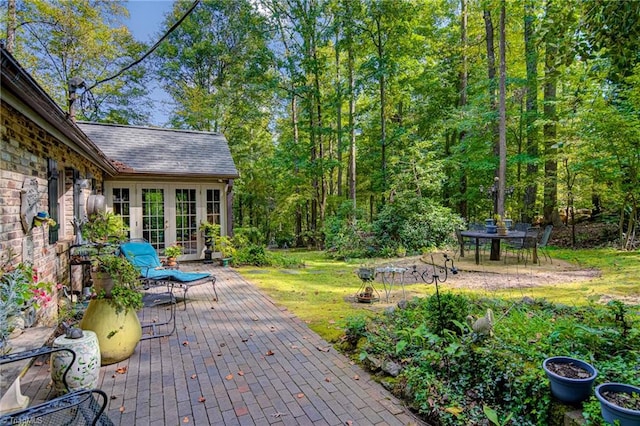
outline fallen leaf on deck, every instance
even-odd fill
[[[189,423],[189,419],[188,417],[184,417],[182,421],[184,423]]]
[[[331,378],[330,377],[326,377],[325,380],[325,382],[331,382]]]
[[[113,400],[117,399],[117,396],[113,395],[112,396],[111,394],[110,399]]]
[[[330,348],[331,347],[319,347],[318,345],[317,349],[320,351],[325,352],[329,352]]]
[[[41,361],[37,361],[35,362],[34,363],[35,366],[41,366],[45,364]]]
[[[198,400],[198,402],[203,403],[206,401],[206,400],[207,399],[202,396],[200,396]]]
[[[270,356],[274,355],[274,352],[272,350],[268,350],[265,354],[266,356]]]
[[[191,379],[195,379],[197,376],[198,375],[195,374],[191,375]]]
[[[250,339],[247,338],[245,338],[240,341],[245,342],[246,342]]]
[[[354,423],[350,420],[349,420],[344,423],[348,426],[352,426],[353,424]]]
[[[359,375],[355,374],[357,375],[354,375],[353,379],[355,380],[359,380],[360,379]]]
[[[305,396],[304,393],[299,393],[295,396],[297,396],[298,399],[299,397],[299,399],[304,397]]]
[[[183,341],[182,344],[184,346],[188,346],[189,344],[189,342],[187,341]]]
[[[119,409],[119,410],[121,413],[125,411],[125,407],[123,406],[122,405]]]
[[[244,376],[244,372],[241,370],[236,373],[240,376]]]
[[[232,380],[233,378],[233,374],[230,374],[226,376],[225,379],[228,380]]]
[[[291,349],[297,349],[300,348],[296,345],[293,345],[292,344]]]
[[[118,374],[125,374],[127,372],[127,368],[129,367],[125,366],[123,367],[121,367],[115,370],[117,371],[114,371]]]

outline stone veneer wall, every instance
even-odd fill
[[[57,161],[59,172],[75,169],[100,178],[101,174],[100,169],[72,150],[41,127],[6,103],[2,101],[0,112],[1,121],[0,126],[1,145],[0,170],[0,260],[4,263],[11,252],[15,256],[10,263],[30,262],[37,271],[39,280],[69,285],[68,250],[73,241],[74,235],[70,221],[73,217],[73,185],[71,173],[64,173],[64,192],[60,194],[59,214],[60,222],[59,242],[49,245],[48,226],[34,227],[28,234],[24,232],[20,219],[21,189],[25,179],[35,177],[38,182],[39,194],[38,211],[48,211],[47,167],[49,158]],[[42,323],[51,323],[57,315],[56,303],[51,303],[42,314]]]

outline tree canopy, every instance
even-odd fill
[[[526,0],[522,2],[453,0],[203,0],[146,62],[92,92],[98,106],[93,119],[141,123],[149,111],[136,101],[148,70],[156,74],[174,102],[169,126],[225,133],[242,176],[236,185],[235,225],[259,228],[265,239],[296,244],[323,243],[327,227],[338,218],[360,236],[379,219],[387,223],[399,207],[441,206],[468,221],[481,221],[499,205],[502,213],[518,220],[558,223],[563,212],[584,208],[619,223],[621,247],[633,248],[639,197],[640,125],[638,83],[640,79],[640,2]],[[15,53],[64,106],[66,80],[81,74],[85,80],[96,81],[133,59],[143,49],[117,21],[126,12],[119,3],[90,0],[19,3],[20,26],[18,30]],[[177,1],[165,24],[173,23],[190,5]],[[501,175],[498,205],[482,189],[490,186]],[[404,244],[400,233],[384,241],[389,246]],[[51,27],[55,31],[36,31],[37,25]],[[506,164],[500,171],[500,152]],[[344,201],[352,205],[345,215]]]

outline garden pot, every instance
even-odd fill
[[[232,259],[230,258],[222,258],[221,261],[222,266],[224,267],[228,267]]]
[[[177,261],[176,257],[168,257],[166,261],[166,266],[170,267],[174,267],[177,266]]]
[[[90,330],[96,333],[100,347],[101,365],[108,365],[121,361],[130,357],[139,341],[142,335],[141,325],[135,310],[129,309],[125,312],[116,313],[115,309],[106,299],[95,299],[91,300],[79,326],[84,330]]]
[[[486,232],[490,234],[496,234],[497,232],[497,226],[495,225],[486,225],[485,228],[486,228]]]
[[[94,289],[96,294],[100,294],[100,290],[104,290],[105,296],[107,298],[111,298],[111,292],[114,286],[114,282],[110,274],[104,272],[100,272],[92,271],[91,274]]]
[[[504,223],[506,228],[508,229],[512,229],[513,225],[513,223],[512,219],[504,219]]]
[[[509,230],[505,227],[498,227],[497,230],[497,234],[500,235],[507,235],[508,231]]]
[[[487,218],[489,219],[485,219],[485,225],[487,226],[491,226],[495,225],[495,223],[494,219]]]
[[[543,363],[543,368],[550,382],[552,395],[562,402],[573,404],[581,402],[587,399],[591,394],[593,383],[597,375],[597,370],[592,366],[584,361],[569,357],[559,356],[545,359]],[[550,369],[550,364],[565,364],[568,366],[574,366],[586,371],[583,377],[572,378],[560,375]]]
[[[600,402],[602,415],[605,421],[613,425],[617,419],[619,422],[620,426],[640,426],[640,410],[628,409],[613,403],[606,399],[603,395],[609,392],[630,394],[635,393],[640,395],[640,387],[618,383],[605,383],[597,386],[595,390],[596,397]]]

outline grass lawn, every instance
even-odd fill
[[[619,299],[629,304],[640,305],[640,252],[621,252],[611,249],[568,250],[550,248],[549,252],[554,260],[554,264],[545,263],[527,268],[512,264],[488,266],[479,271],[465,270],[466,264],[471,265],[470,257],[458,260],[456,264],[461,270],[455,280],[471,277],[481,280],[496,281],[496,274],[509,273],[524,284],[520,287],[492,288],[481,286],[460,284],[453,286],[445,284],[440,286],[440,291],[456,291],[476,294],[486,297],[518,299],[524,296],[545,298],[551,301],[573,305],[607,301],[609,297]],[[354,303],[353,297],[362,284],[356,273],[357,268],[365,264],[387,265],[407,261],[402,259],[388,259],[337,261],[326,258],[322,252],[315,251],[303,252],[291,251],[287,255],[298,257],[306,266],[299,269],[286,269],[247,267],[237,268],[240,273],[260,288],[279,304],[285,307],[307,323],[309,327],[328,341],[336,341],[343,333],[343,328],[348,318],[363,315],[372,315],[386,308],[381,283],[374,283],[383,298],[381,303],[368,304]],[[568,262],[573,267],[562,273],[570,277],[572,269],[597,269],[602,273],[586,280],[548,283],[544,282],[531,285],[542,272],[552,276],[563,262]],[[434,286],[421,283],[404,286],[409,297],[434,294]]]

